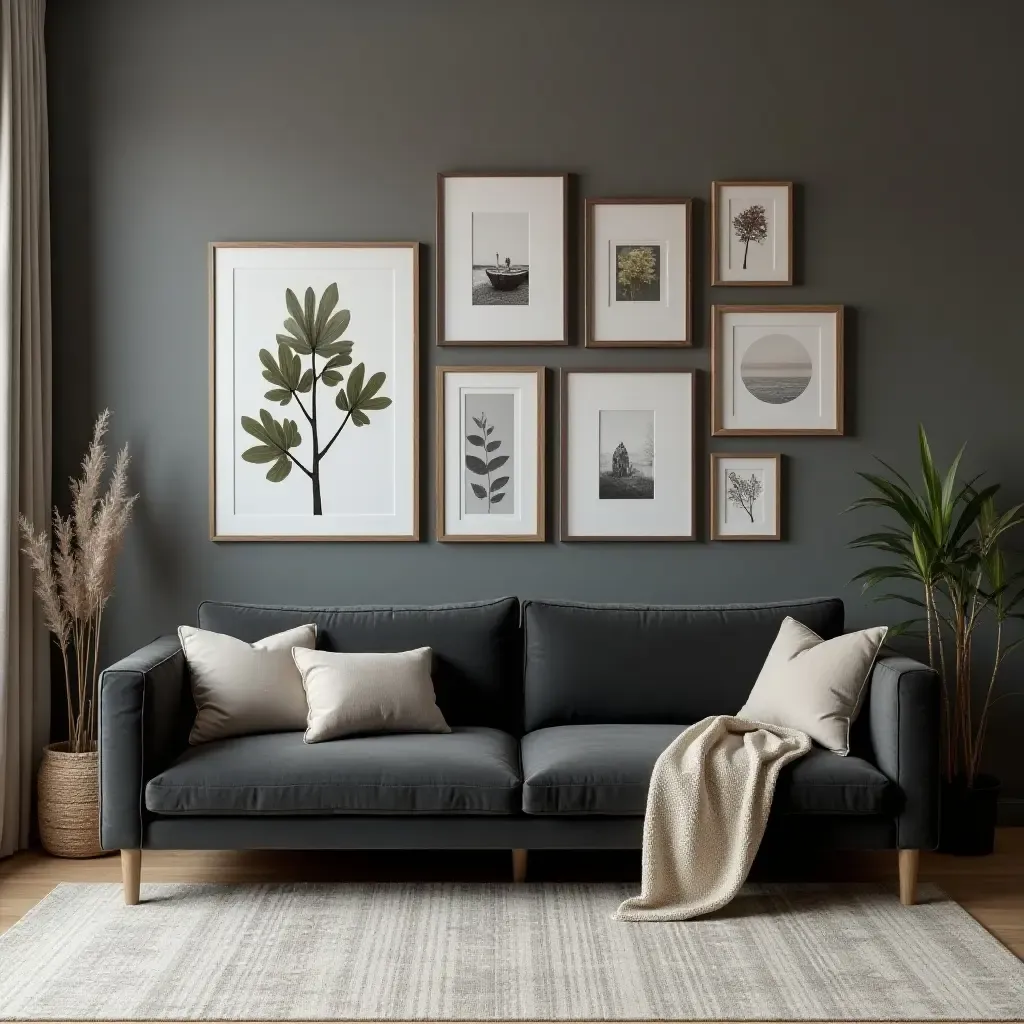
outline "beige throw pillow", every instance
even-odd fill
[[[292,656],[293,648],[315,648],[316,626],[311,624],[293,628],[251,644],[230,636],[187,626],[179,627],[178,632],[188,666],[197,712],[189,742],[193,745],[227,737],[258,733],[303,730],[306,725],[306,704],[301,678]]]
[[[744,707],[738,713],[738,718],[797,729],[809,735],[812,740],[840,755],[849,754],[850,728],[862,704],[872,666],[886,635],[887,627],[875,627],[844,635],[825,641],[811,630],[791,617],[786,617]]]
[[[367,733],[451,732],[437,706],[430,672],[432,653],[430,647],[396,653],[339,653],[306,650],[296,647],[292,654],[301,676],[308,706],[308,720],[304,740],[309,743]]]

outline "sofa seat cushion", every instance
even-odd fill
[[[255,735],[217,741],[185,751],[175,763],[149,781],[145,794],[147,810],[158,815],[221,815],[430,814],[506,814],[518,812],[521,805],[518,743],[513,736],[491,728],[457,727],[449,734],[410,734],[362,737],[305,745],[302,732]]]
[[[596,814],[640,817],[645,813],[647,793],[653,766],[661,752],[685,729],[686,725],[636,724],[630,725],[590,725],[550,727],[526,734],[522,741],[523,784],[523,810],[530,814],[573,815]],[[772,810],[781,814],[877,814],[889,811],[895,788],[882,773],[865,760],[851,756],[843,757],[815,746],[806,756],[787,766],[780,775]]]

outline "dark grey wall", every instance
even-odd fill
[[[1024,361],[1021,309],[1024,154],[1019,130],[1024,6],[1015,0],[687,0],[518,0],[512,5],[466,0],[50,0],[48,18],[54,260],[57,494],[80,457],[96,409],[113,407],[115,442],[130,440],[141,505],[128,543],[110,616],[108,656],[120,655],[192,616],[204,596],[276,602],[432,602],[500,594],[659,602],[749,600],[836,593],[848,599],[854,624],[881,617],[847,582],[865,561],[843,545],[866,524],[838,514],[861,490],[854,472],[869,467],[872,453],[912,467],[915,423],[924,419],[942,458],[968,440],[968,465],[1006,483],[1007,499],[1024,497],[1019,397]],[[766,439],[755,447],[787,455],[784,543],[644,545],[212,545],[207,536],[207,242],[214,239],[417,239],[427,244],[422,322],[424,535],[432,537],[432,369],[438,361],[708,367],[707,200],[712,179],[751,176],[799,181],[796,239],[797,288],[717,291],[719,301],[847,303],[849,436],[839,439]],[[576,344],[582,299],[574,286],[574,344],[565,350],[435,350],[432,295],[435,173],[443,169],[563,169],[576,175],[576,195],[683,194],[696,197],[694,350],[682,352],[587,351]],[[993,729],[993,761],[1012,792],[1024,797],[1023,701],[1006,701]],[[706,452],[748,449],[750,439],[709,440],[705,374],[698,445],[700,536],[706,538]],[[574,266],[581,264],[578,209],[573,209]],[[1006,683],[1021,689],[1019,666]]]

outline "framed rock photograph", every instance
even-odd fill
[[[437,395],[436,460],[437,471],[436,532],[439,541],[486,542],[540,542],[545,540],[545,369],[541,367],[437,367]]]
[[[567,174],[529,174],[480,175],[465,173],[441,173],[437,185],[437,337],[439,345],[567,345]]]
[[[724,181],[712,183],[711,219],[712,223],[712,286],[768,286],[793,284],[793,182],[761,181]]]
[[[781,540],[781,454],[748,454],[712,453],[711,458],[710,519],[712,540]]]
[[[691,200],[683,198],[589,198],[585,204],[586,240],[586,343],[587,347],[674,347],[691,345]]]
[[[213,540],[300,540],[375,541],[418,540],[418,243],[214,243],[210,249],[211,536]]]
[[[677,541],[694,539],[694,372],[678,370],[600,368],[561,371],[561,538],[566,541],[630,540]]]
[[[711,318],[712,362],[712,435],[843,435],[843,307],[839,305],[761,306],[747,305],[713,305]]]

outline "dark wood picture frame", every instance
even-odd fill
[[[792,286],[794,282],[794,233],[793,229],[794,217],[794,183],[790,181],[766,180],[728,180],[730,181],[712,181],[711,202],[711,287],[783,287]],[[722,241],[719,237],[719,216],[720,192],[725,187],[759,187],[786,188],[788,193],[788,223],[786,228],[788,241],[787,249],[788,255],[787,277],[783,280],[724,280],[720,278],[719,253]]]
[[[569,185],[570,173],[534,172],[502,172],[459,171],[438,173],[436,200],[436,344],[442,347],[543,347],[566,346],[569,342]],[[562,314],[562,338],[543,340],[450,340],[446,337],[445,268],[446,253],[445,244],[445,192],[446,180],[456,178],[549,178],[562,180],[563,291]]]
[[[688,542],[696,540],[696,435],[699,370],[690,368],[661,366],[635,367],[596,367],[560,368],[559,376],[559,535],[562,542],[602,542],[621,543],[644,542]],[[686,375],[691,378],[691,390],[690,531],[687,535],[574,535],[568,531],[568,477],[569,433],[568,426],[569,406],[568,395],[569,377],[575,374],[669,374]]]
[[[721,452],[710,454],[710,540],[715,541],[778,541],[782,539],[781,499],[782,487],[782,453]],[[718,530],[718,465],[724,459],[754,459],[775,462],[775,504],[774,517],[777,530],[772,534],[749,534],[723,535]]]
[[[713,304],[711,308],[711,382],[712,436],[844,436],[844,340],[843,335],[845,307],[840,305],[732,305]],[[836,428],[725,428],[722,424],[722,400],[720,390],[722,384],[721,317],[729,313],[821,313],[834,315],[836,319],[836,376],[835,389],[836,411]]]
[[[684,197],[587,197],[584,204],[585,234],[585,346],[593,348],[683,348],[692,347],[692,251],[692,199]],[[683,315],[683,340],[596,340],[594,336],[594,273],[595,269],[594,244],[594,221],[595,207],[601,205],[680,205],[685,207],[686,265],[684,269],[685,285],[685,301]]]
[[[208,454],[209,526],[210,540],[214,542],[276,542],[301,543],[420,542],[421,536],[420,467],[420,243],[412,241],[328,242],[289,242],[233,241],[208,243]],[[411,249],[413,262],[412,325],[413,355],[412,378],[413,406],[412,414],[413,432],[413,478],[412,483],[413,531],[409,534],[353,536],[347,535],[228,535],[217,533],[216,520],[216,254],[219,249],[251,249],[256,248],[364,249],[373,248]]]
[[[463,543],[543,543],[546,539],[546,469],[545,464],[546,442],[546,382],[547,368],[542,366],[472,366],[451,365],[435,367],[435,395],[436,411],[435,434],[435,535],[438,542]],[[537,435],[537,532],[533,534],[491,535],[460,535],[448,533],[446,529],[445,504],[445,376],[450,373],[535,374],[537,379],[538,430]]]

